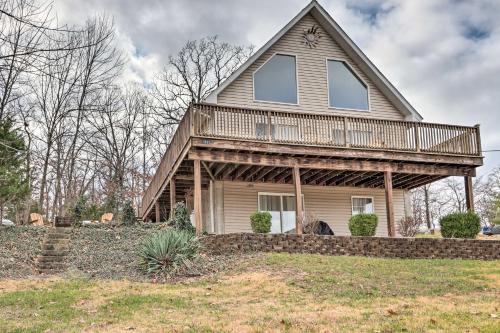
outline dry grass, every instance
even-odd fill
[[[499,306],[500,288],[500,262],[453,260],[409,260],[350,257],[333,257],[314,255],[265,254],[242,262],[231,271],[202,280],[164,285],[134,282],[72,279],[1,281],[0,298],[0,332],[7,332],[193,332],[347,332],[355,331],[372,332],[500,332]]]

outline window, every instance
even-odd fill
[[[263,101],[283,103],[298,104],[297,91],[296,62],[295,56],[287,55],[277,54],[272,57],[254,73],[254,99],[258,101]]]
[[[371,197],[352,197],[352,215],[367,213],[374,213],[373,198]]]
[[[363,110],[367,111],[369,109],[368,96],[368,91],[367,87],[354,73],[346,64],[345,62],[333,60],[327,60],[329,106],[337,108],[348,109]]]

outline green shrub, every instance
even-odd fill
[[[168,222],[168,226],[169,225],[176,229],[181,230],[185,230],[189,231],[194,232],[195,228],[193,226],[185,204],[183,202],[179,202],[175,204],[173,216]]]
[[[167,229],[158,232],[150,236],[143,244],[139,252],[139,255],[142,261],[142,266],[145,272],[150,275],[174,274],[178,271],[189,267],[193,260],[197,258],[201,249],[201,245],[198,239],[192,232],[184,230]]]
[[[254,233],[269,233],[271,230],[271,223],[272,217],[270,213],[268,212],[256,212],[252,214],[250,218],[251,222],[251,226]]]
[[[135,224],[137,220],[135,210],[133,207],[131,200],[127,200],[124,205],[122,211],[122,223],[126,225],[130,225]]]
[[[480,231],[481,227],[480,223],[480,219],[478,215],[474,213],[470,212],[464,213],[457,212],[445,216],[440,219],[441,233],[443,237],[448,238],[475,238]]]
[[[352,236],[374,236],[375,234],[378,223],[378,216],[375,214],[356,214],[350,218],[348,226]]]

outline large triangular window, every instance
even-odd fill
[[[296,56],[280,54],[276,54],[254,72],[254,99],[257,101],[276,102],[281,103],[298,104],[297,91],[296,62]]]
[[[365,83],[361,81],[361,80],[345,62],[334,60],[328,60],[327,64],[328,70],[328,84],[329,106],[335,108],[369,111],[368,89]]]

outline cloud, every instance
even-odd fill
[[[436,0],[430,1],[384,0],[322,0],[321,3],[369,57],[424,117],[425,121],[468,125],[481,124],[483,149],[500,149],[500,136],[497,129],[500,122],[500,2],[495,0]],[[127,80],[148,81],[164,65],[169,54],[173,54],[188,40],[216,34],[223,40],[244,45],[252,44],[259,47],[269,39],[306,5],[308,1],[292,0],[217,1],[195,0],[87,0],[56,0],[55,5],[61,22],[80,23],[88,16],[106,12],[114,17],[119,37],[119,42],[130,61],[126,72]],[[479,171],[485,173],[500,163],[500,153],[486,153],[486,166]]]

